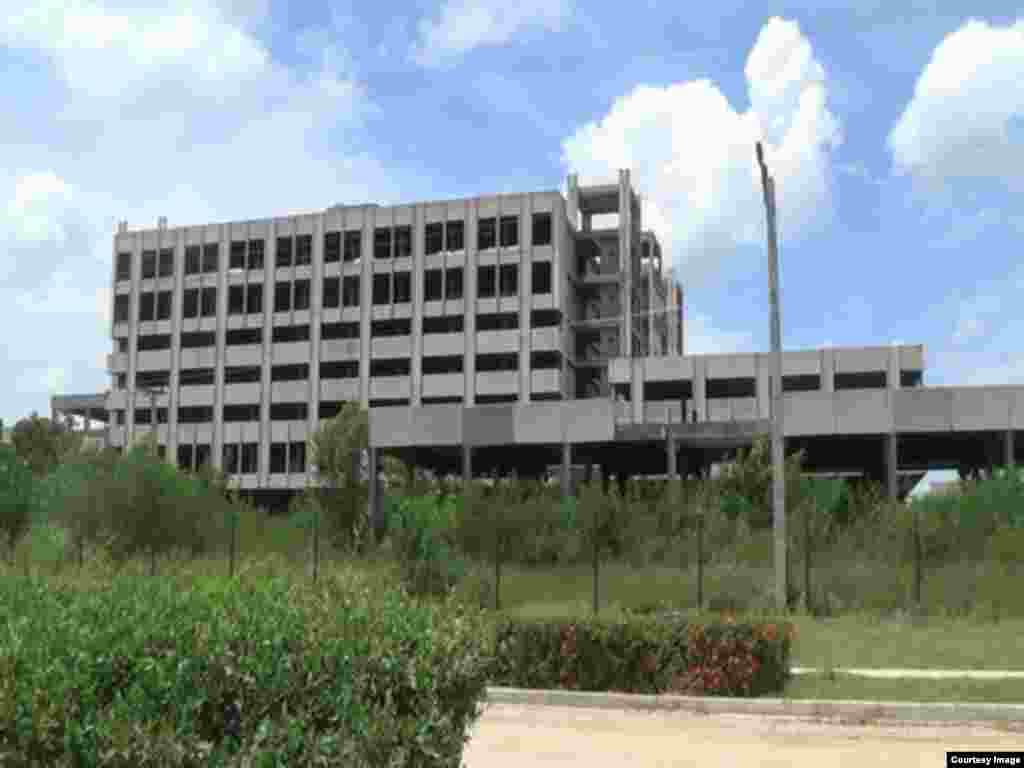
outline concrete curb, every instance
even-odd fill
[[[863,668],[834,668],[835,674],[882,679],[959,679],[992,680],[1024,679],[1024,671],[1016,670],[957,670],[935,669],[885,669]],[[793,667],[790,672],[795,675],[813,675],[822,673],[821,669],[806,667]]]
[[[927,724],[1011,723],[1024,729],[1024,704],[879,702],[824,700],[800,700],[757,698],[695,697],[676,695],[659,695],[551,690],[534,690],[498,687],[488,687],[487,703],[536,706],[561,706],[650,711],[677,711],[713,715],[726,714],[771,716],[818,720],[837,719],[862,724],[891,721]]]

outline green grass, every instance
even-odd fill
[[[833,681],[819,675],[803,675],[793,678],[787,685],[782,698],[789,699],[842,700],[905,702],[1007,703],[1024,704],[1024,680],[991,681],[987,680],[967,680],[871,679],[838,674]]]
[[[1024,670],[1024,620],[1008,620],[997,623],[948,618],[928,618],[918,621],[884,620],[874,616],[860,615],[821,620],[805,616],[792,617],[798,629],[793,652],[794,663],[800,666],[823,668],[827,667],[968,669]],[[1023,687],[1024,681],[1017,681]]]

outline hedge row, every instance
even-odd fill
[[[530,620],[503,620],[497,628],[496,656],[490,684],[526,688],[732,696],[757,696],[781,693],[788,678],[793,626],[785,622],[734,623],[727,619],[722,623],[703,624],[679,618],[635,617],[625,621],[593,619],[582,621]]]
[[[120,578],[101,591],[16,579],[0,582],[0,612],[10,623],[0,647],[0,765],[139,766],[289,765],[458,766],[470,726],[480,713],[491,655],[480,616],[455,607],[413,604],[402,594],[339,578],[322,580],[314,591],[274,580],[252,587],[223,583],[186,589],[165,580]]]

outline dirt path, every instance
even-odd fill
[[[583,766],[587,768],[695,766],[763,766],[821,768],[828,766],[893,765],[938,767],[946,765],[945,752],[952,749],[981,750],[1024,750],[1024,733],[977,726],[847,725],[803,722],[791,719],[733,715],[708,716],[686,713],[621,711],[567,707],[529,707],[518,705],[490,704],[477,724],[465,752],[466,768],[519,768],[523,766]]]

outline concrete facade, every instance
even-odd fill
[[[372,461],[384,450],[446,472],[537,471],[559,465],[562,487],[570,488],[570,463],[595,463],[620,474],[690,474],[768,432],[771,415],[769,354],[686,355],[682,288],[667,274],[656,234],[643,229],[641,202],[625,169],[609,184],[582,186],[572,174],[565,194],[547,191],[397,205],[338,205],[316,213],[238,222],[131,231],[122,223],[113,241],[111,389],[103,395],[54,398],[53,409],[106,421],[105,442],[122,448],[152,430],[154,404],[157,438],[168,459],[190,467],[207,461],[233,475],[243,490],[301,489],[313,478],[305,449],[307,438],[347,400],[369,407]],[[789,450],[803,449],[812,472],[868,475],[883,480],[893,496],[924,469],[981,467],[1013,462],[1024,423],[1024,387],[924,387],[925,351],[920,345],[793,350],[783,353],[785,436]]]
[[[432,427],[446,444],[458,431],[451,406],[571,401],[597,380],[607,391],[606,358],[637,348],[663,355],[682,348],[682,316],[669,305],[682,291],[662,272],[660,247],[653,233],[639,231],[639,200],[623,170],[616,184],[581,188],[571,176],[569,200],[552,190],[390,206],[341,204],[314,214],[208,225],[131,230],[123,223],[113,240],[113,349],[108,359],[112,388],[104,400],[112,446],[125,446],[152,430],[150,408],[156,403],[158,439],[169,457],[191,467],[201,459],[237,475],[242,488],[285,487],[305,483],[308,466],[298,446],[347,399],[373,409],[424,408],[407,429]],[[583,310],[588,294],[578,267],[578,244],[593,241],[590,225],[593,214],[617,213],[618,227],[599,232],[618,268],[602,274],[601,293],[614,299],[595,314]],[[607,345],[596,352],[578,341],[589,333],[582,320],[612,325]],[[466,429],[489,432],[488,419],[498,419],[497,431],[512,438],[517,432],[498,415],[465,417]],[[623,312],[634,307],[650,316],[637,330]]]

